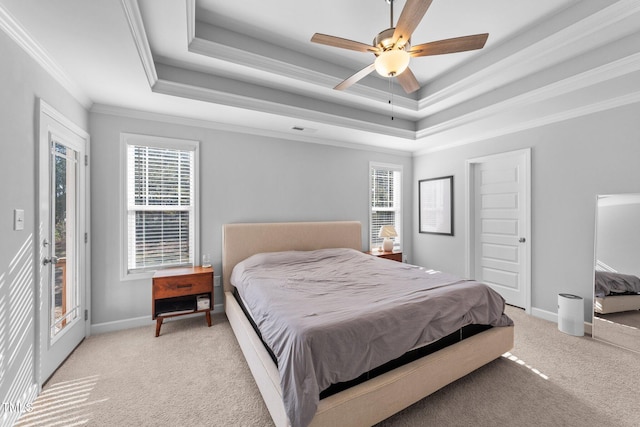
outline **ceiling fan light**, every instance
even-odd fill
[[[399,50],[395,49],[382,52],[375,60],[375,69],[382,77],[396,76],[405,71],[409,64],[410,58],[409,53],[403,50]]]

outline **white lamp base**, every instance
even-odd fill
[[[389,252],[393,251],[393,240],[392,240],[389,238],[384,238],[382,246],[383,251],[385,252]]]

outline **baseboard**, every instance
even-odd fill
[[[99,323],[91,325],[91,335],[117,331],[139,327],[155,325],[156,321],[152,319],[150,315],[146,316],[107,322]],[[213,313],[224,313],[224,304],[214,304]],[[192,315],[187,315],[182,318],[186,317],[201,316],[201,313],[195,313]],[[177,318],[166,319],[165,322],[166,322],[181,318]]]
[[[531,311],[531,315],[546,320],[553,322],[557,324],[558,322],[558,317],[557,313],[551,312],[537,308],[532,307]],[[585,321],[584,324],[584,330],[585,334],[592,335],[592,323]]]
[[[113,321],[94,324],[91,325],[91,335],[98,334],[139,327],[152,325],[155,324],[155,320],[151,320],[151,316],[145,316],[136,318]]]
[[[558,323],[558,317],[557,313],[551,312],[537,308],[533,307],[531,309],[531,315],[546,320],[556,323]]]

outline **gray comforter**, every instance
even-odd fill
[[[236,265],[232,273],[231,282],[238,290],[267,344],[277,357],[285,408],[293,426],[308,426],[316,411],[320,392],[334,383],[350,380],[405,353],[415,347],[435,341],[469,324],[500,326],[512,325],[512,321],[503,313],[504,299],[485,284],[458,278],[447,274],[371,256],[352,249],[325,249],[307,252],[295,251],[257,254]]]
[[[612,295],[630,293],[640,293],[640,278],[633,275],[624,274],[612,272],[596,271],[595,274],[595,297],[603,297],[608,295]]]

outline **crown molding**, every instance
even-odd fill
[[[378,123],[345,117],[310,109],[232,93],[225,88],[214,89],[159,78],[136,0],[121,0],[143,65],[153,92],[316,122],[329,125],[427,143],[430,138],[451,131],[519,110],[640,70],[640,52],[522,93],[516,93],[503,100],[416,131],[392,127]],[[512,42],[496,47],[491,53],[496,59],[478,71],[479,61],[471,61],[451,73],[461,78],[454,83],[446,85],[447,76],[441,81],[445,86],[417,100],[401,96],[394,98],[395,107],[400,111],[404,108],[417,122],[428,122],[429,116],[551,67],[627,35],[629,20],[640,14],[640,3],[636,0],[615,0],[610,4],[592,13],[581,3],[582,18],[572,19],[569,25],[558,30],[546,25],[547,36],[518,50]],[[269,49],[285,49],[257,39],[267,50],[252,51],[241,48],[242,43],[226,42],[227,34],[215,32],[227,30],[203,27],[196,37],[197,25],[210,25],[196,21],[196,0],[185,0],[187,25],[186,34],[189,52],[240,66],[239,75],[240,80],[245,67],[247,82],[263,79],[283,88],[290,78],[292,93],[303,93],[371,113],[377,108],[371,106],[370,101],[388,98],[388,92],[363,84],[356,85],[339,100],[330,88],[342,80],[326,72],[322,72],[309,65],[288,63],[281,55],[265,55]],[[609,99],[574,108],[568,107],[560,111],[529,120],[525,117],[517,122],[506,122],[487,131],[465,136],[456,142],[413,152],[418,155],[479,141],[593,113],[637,101],[637,94],[633,93],[626,96]],[[314,142],[318,137],[269,130],[245,129],[231,125],[232,131]],[[254,69],[266,73],[264,77],[252,75]],[[569,18],[565,15],[556,17],[556,21]],[[336,141],[326,142],[320,138],[320,143],[332,144]],[[427,93],[431,88],[426,87],[420,95]],[[211,74],[212,68],[200,71]],[[184,64],[175,68],[189,68]]]
[[[210,40],[195,37],[188,46],[190,52],[248,67],[291,79],[308,83],[326,89],[332,88],[339,84],[343,79],[300,66],[243,50]],[[361,97],[376,101],[387,100],[389,92],[361,84],[350,87],[350,92]],[[414,112],[418,111],[418,101],[404,96],[394,96],[394,105],[398,108],[406,109]]]
[[[532,129],[577,118],[596,113],[636,103],[640,103],[640,91],[638,91],[605,100],[566,110],[509,126],[483,133],[474,135],[474,136],[448,144],[439,145],[435,147],[418,150],[414,151],[414,156],[424,155],[490,139],[518,132]]]
[[[622,30],[616,24],[640,12],[640,3],[636,0],[618,0],[613,4],[583,18],[569,26],[553,33],[541,40],[462,78],[446,87],[418,100],[402,97],[395,97],[394,102],[397,109],[405,109],[413,113],[414,119],[422,119],[504,85],[545,69],[571,56],[588,51],[604,40],[613,40],[619,37]],[[271,73],[325,88],[332,87],[341,80],[330,75],[229,46],[215,41],[195,37],[189,46],[189,51],[243,66]],[[388,96],[387,92],[364,85],[355,85],[350,91],[351,103],[359,103],[354,97],[380,101]],[[474,63],[470,63],[454,72],[465,73]],[[354,105],[354,107],[367,109],[367,107]],[[418,138],[425,135],[418,133]],[[597,34],[599,37],[588,37]]]
[[[640,52],[628,56],[567,78],[493,104],[489,106],[438,124],[416,131],[416,138],[421,139],[475,122],[491,116],[495,116],[556,97],[628,74],[640,71]],[[589,114],[587,109],[585,114]]]
[[[77,100],[84,108],[88,109],[92,106],[93,102],[67,74],[35,40],[27,32],[18,21],[16,18],[12,16],[4,6],[0,3],[0,28],[12,39],[70,94],[73,98]]]
[[[314,111],[256,99],[190,85],[162,80],[154,88],[154,92],[217,103],[230,106],[281,115],[364,131],[371,132],[413,140],[419,140],[476,122],[538,103],[619,77],[635,72],[640,71],[640,53],[636,53],[564,79],[510,98],[475,111],[418,131],[399,130],[385,126]],[[418,155],[466,144],[545,125],[551,123],[601,111],[635,101],[635,94],[625,98],[621,98],[614,101],[604,101],[546,116],[538,120],[523,121],[516,124],[494,129],[489,133],[475,135],[455,143],[416,151]]]
[[[144,26],[139,6],[137,0],[121,0],[125,15],[144,70],[151,88],[156,84],[158,78],[153,57],[149,43]]]
[[[287,140],[339,147],[371,152],[377,152],[405,157],[412,157],[412,152],[404,150],[398,150],[375,146],[355,143],[300,134],[267,130],[207,120],[139,110],[102,104],[94,104],[90,111],[92,113],[109,115],[139,120],[145,120],[172,124],[184,126],[201,128],[270,138]]]
[[[153,70],[153,75],[149,77],[153,92],[312,121],[345,128],[402,138],[410,141],[423,140],[427,144],[430,137],[523,108],[640,70],[640,53],[632,55],[523,93],[513,95],[504,100],[417,131],[395,128],[380,124],[232,93],[224,89],[217,90],[158,78],[155,64],[149,46],[136,0],[121,0],[126,9],[130,6],[127,16],[145,69]],[[536,42],[520,49],[509,43],[498,47],[491,53],[496,57],[503,55],[479,71],[471,71],[480,64],[474,60],[451,72],[460,76],[459,80],[417,100],[400,96],[394,99],[395,108],[407,111],[417,120],[427,121],[429,116],[505,85],[539,72],[626,35],[629,28],[622,24],[640,14],[640,3],[636,0],[615,0],[613,4],[587,14],[559,30],[548,29],[548,35]],[[248,82],[256,79],[249,70],[259,70],[272,76],[256,77],[283,87],[287,84],[285,79],[291,79],[291,93],[312,92],[316,98],[336,101],[336,95],[329,89],[342,80],[307,66],[294,65],[279,59],[233,46],[223,42],[227,35],[204,28],[196,37],[197,25],[209,25],[204,23],[196,23],[196,0],[186,0],[186,10],[188,51],[246,68]],[[635,101],[635,94],[594,103],[578,108],[571,108],[535,119],[506,123],[489,131],[471,135],[454,143],[416,151],[421,154],[479,141],[593,113]],[[351,88],[338,102],[342,105],[372,112],[371,100],[379,101],[388,97],[388,92],[360,83]],[[311,137],[256,129],[255,134],[270,135],[298,140]],[[212,68],[200,71],[212,74]],[[177,63],[176,68],[189,68]],[[285,49],[274,45],[273,49]]]
[[[196,0],[186,0],[186,15],[187,23],[186,21],[187,27],[187,46],[189,46],[195,38],[196,4]]]
[[[640,3],[636,0],[620,0],[545,38],[483,68],[419,100],[418,109],[424,117],[463,102],[474,96],[491,91],[496,87],[522,78],[549,67],[561,61],[594,48],[605,39],[603,33],[609,31],[607,40],[612,41],[623,36],[622,29],[615,25],[623,20],[640,13]],[[469,63],[458,72],[473,66],[473,63]],[[452,99],[458,99],[454,104],[450,103]],[[590,37],[597,33],[598,37]]]
[[[415,140],[415,131],[391,127],[377,123],[353,119],[341,116],[259,99],[202,87],[166,80],[160,78],[153,88],[153,92],[208,102],[261,112],[312,121],[334,126],[341,126],[356,130],[374,133],[411,140]]]

